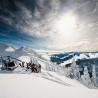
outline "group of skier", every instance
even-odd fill
[[[26,67],[27,71],[29,69],[31,69],[31,71],[37,73],[41,72],[41,65],[39,63],[35,63],[31,61],[27,63],[26,63],[22,61],[23,62],[18,64],[22,67]]]
[[[41,72],[41,65],[40,64],[32,63],[27,63],[27,69],[31,69],[31,71],[37,73]]]
[[[30,69],[32,70],[30,71],[37,73],[41,72],[41,65],[38,63],[36,63],[31,60],[30,62],[26,63],[22,61],[23,62],[18,64],[22,67],[26,66],[27,70]]]

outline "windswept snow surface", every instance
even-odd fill
[[[85,87],[75,80],[72,80],[68,78],[61,76],[56,73],[52,72],[44,71],[42,73],[38,74],[33,73],[31,74],[0,74],[0,98],[98,98],[98,90],[94,89],[89,89]]]

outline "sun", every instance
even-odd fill
[[[58,43],[58,45],[62,48],[64,48],[66,45],[66,43],[72,42],[76,40],[77,38],[77,34],[78,36],[77,31],[77,18],[74,14],[66,13],[68,14],[63,14],[58,17],[55,21],[53,25],[53,29],[55,33],[52,38],[53,38],[54,42],[57,43]]]
[[[58,19],[55,25],[57,30],[58,30],[58,32],[66,33],[70,33],[71,32],[75,29],[76,25],[76,17],[74,15],[70,14],[63,14],[65,15],[61,15]]]
[[[58,21],[57,26],[60,31],[64,33],[65,32],[69,33],[71,31],[75,28],[76,20],[75,22],[75,17],[70,15],[65,15],[67,16],[62,16],[60,20]]]
[[[71,35],[72,37],[75,33],[77,25],[77,21],[75,15],[71,14],[62,14],[64,15],[60,15],[60,16],[56,21],[54,24],[54,27],[55,31],[58,35],[59,36],[63,38],[63,37],[67,39],[70,38],[71,38]]]

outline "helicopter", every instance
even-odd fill
[[[12,71],[18,67],[19,66],[21,66],[23,69],[24,65],[25,63],[26,65],[26,69],[31,69],[32,72],[37,73],[41,72],[41,65],[40,64],[35,62],[31,60],[30,61],[29,63],[23,61],[18,59],[11,56],[3,56],[5,57],[0,57],[1,65],[2,63],[1,70]],[[16,62],[19,62],[17,66]]]

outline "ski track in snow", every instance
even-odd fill
[[[52,75],[53,74],[51,74],[47,72],[48,73],[44,74],[42,72],[41,76],[42,78],[55,82],[65,86],[73,86],[69,84],[57,77]]]

